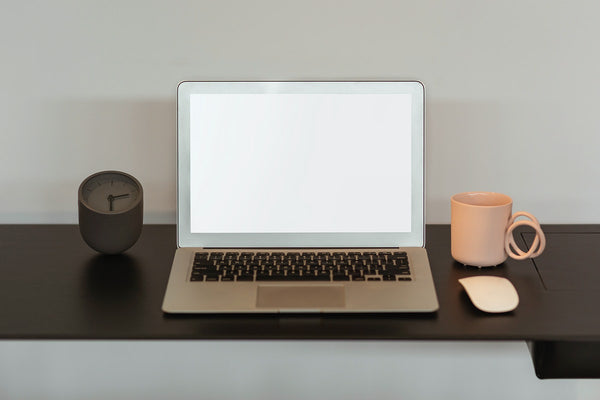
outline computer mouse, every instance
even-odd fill
[[[519,305],[519,296],[513,284],[506,278],[494,276],[475,276],[464,278],[459,280],[475,307],[485,312],[492,313],[503,313],[512,311]]]

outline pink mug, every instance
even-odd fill
[[[537,257],[542,253],[545,247],[546,239],[538,221],[534,216],[526,212],[518,212],[512,215],[512,199],[507,195],[491,192],[464,192],[451,197],[451,252],[454,259],[463,264],[481,267],[494,266],[502,263],[509,257],[519,260]],[[529,251],[525,252],[518,247],[512,234],[515,228],[523,225],[531,226],[536,232],[536,236]],[[517,217],[525,217],[530,219],[516,221]]]

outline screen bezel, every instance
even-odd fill
[[[185,81],[178,85],[177,98],[177,247],[215,247],[220,248],[249,247],[253,248],[284,247],[291,248],[318,247],[424,247],[424,105],[424,85],[417,81],[245,81]],[[197,93],[369,93],[378,94],[389,93],[408,94],[412,96],[411,147],[412,162],[411,213],[411,232],[385,232],[291,233],[191,233],[190,212],[190,95]]]

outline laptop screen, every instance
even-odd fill
[[[215,245],[229,246],[226,242],[232,241],[231,246],[345,246],[381,246],[366,239],[406,236],[412,235],[416,224],[422,225],[422,148],[423,108],[422,86],[414,82],[185,82],[180,85],[178,100],[179,122],[179,193],[178,226],[185,215],[185,235],[195,239],[190,245],[200,246]],[[187,86],[182,100],[182,84]],[[421,183],[415,187],[415,178]],[[182,202],[182,196],[190,200]]]

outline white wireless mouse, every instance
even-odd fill
[[[494,276],[474,276],[466,278],[459,279],[459,281],[465,289],[473,304],[482,311],[490,313],[502,313],[514,310],[519,305],[519,297],[517,292],[512,283],[506,278]]]

